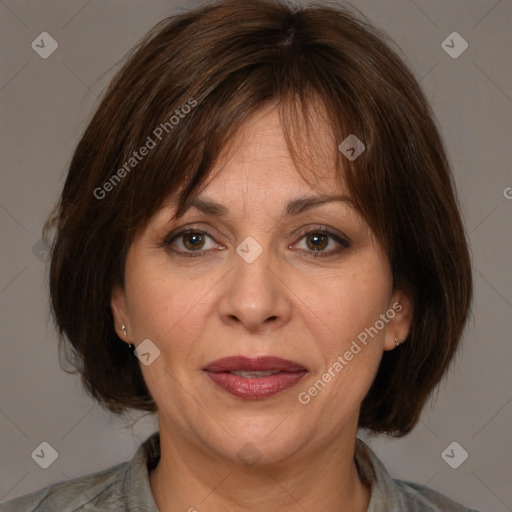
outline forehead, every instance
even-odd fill
[[[333,160],[317,152],[312,159],[315,168],[304,179],[303,169],[299,172],[291,155],[276,111],[264,111],[247,122],[224,150],[201,192],[192,198],[185,213],[197,212],[221,219],[228,219],[239,216],[253,220],[269,216],[275,219],[293,218],[305,213],[313,212],[316,208],[328,205],[340,213],[339,206],[343,208],[344,216],[360,220],[350,196],[340,180],[339,173],[335,168]],[[179,195],[175,194],[165,202],[164,209],[173,216],[179,200]]]
[[[272,106],[259,110],[242,124],[240,128],[223,149],[203,185],[199,194],[201,198],[234,204],[239,201],[250,203],[252,199],[268,199],[267,203],[273,201],[277,202],[302,195],[339,195],[350,196],[344,186],[333,155],[335,149],[333,137],[325,123],[319,118],[314,120],[314,125],[308,129],[315,135],[314,142],[299,131],[298,135],[302,140],[294,140],[294,150],[299,158],[299,162],[292,155],[283,130],[278,110]],[[175,204],[178,197],[178,192],[165,201],[167,206]]]

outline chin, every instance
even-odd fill
[[[223,429],[217,425],[216,431],[219,436],[216,440],[210,436],[211,449],[224,458],[251,467],[255,465],[272,465],[284,462],[298,452],[312,436],[304,431],[298,433],[298,425],[292,415],[282,414],[268,414],[263,416],[252,413],[238,418],[231,418],[227,429],[231,436]]]

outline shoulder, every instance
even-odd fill
[[[370,447],[357,437],[355,452],[355,460],[361,479],[371,486],[371,497],[368,512],[386,512],[391,510],[398,512],[479,512],[461,504],[434,490],[416,483],[392,478],[383,464]]]
[[[155,466],[160,455],[159,433],[155,432],[137,450],[131,460],[91,474],[49,485],[37,491],[0,504],[0,512],[127,512],[158,512],[151,491],[148,471]]]
[[[405,505],[409,507],[407,511],[424,512],[478,512],[477,510],[469,508],[434,490],[416,483],[400,480],[392,480],[395,484],[397,491]]]
[[[0,504],[0,512],[68,512],[83,511],[98,512],[106,510],[116,512],[124,510],[121,506],[122,484],[127,463],[122,463],[104,470],[70,480],[57,482],[32,493],[21,496]]]

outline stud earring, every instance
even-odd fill
[[[400,342],[398,337],[395,337],[394,339],[395,345],[398,347],[399,346],[401,342]]]
[[[126,325],[123,324],[121,327],[121,329],[124,335],[124,337],[127,337]],[[130,350],[134,351],[135,347],[134,344],[128,344]]]

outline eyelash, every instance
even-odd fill
[[[335,233],[324,228],[314,227],[304,231],[300,234],[299,241],[311,234],[328,236],[339,244],[340,248],[328,251],[301,250],[302,252],[309,253],[310,257],[317,258],[325,258],[339,254],[342,251],[351,247],[349,240]],[[213,237],[207,232],[203,230],[191,228],[187,228],[176,233],[168,235],[163,242],[163,246],[171,250],[174,254],[185,257],[205,257],[205,253],[208,253],[216,249],[191,251],[178,251],[171,248],[171,244],[177,239],[187,234],[197,234],[208,237],[213,240]]]

